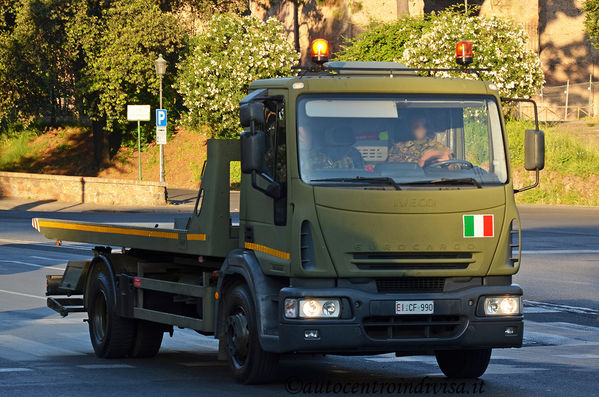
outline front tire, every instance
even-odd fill
[[[447,377],[454,378],[477,378],[483,375],[487,368],[491,357],[492,349],[486,349],[460,350],[444,350],[435,352],[436,359],[439,366],[442,371]]]
[[[126,357],[131,349],[135,332],[135,324],[132,320],[121,317],[116,313],[115,288],[114,282],[106,272],[101,270],[100,272],[96,273],[92,281],[89,289],[88,310],[90,339],[96,355],[102,358],[119,358]]]
[[[259,339],[254,306],[249,290],[245,285],[237,285],[226,294],[223,310],[225,324],[224,339],[226,350],[227,360],[237,382],[245,384],[255,384],[268,382],[274,378],[278,364],[279,355],[262,350]]]

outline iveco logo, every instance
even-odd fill
[[[432,199],[428,198],[417,199],[399,199],[394,202],[394,207],[399,208],[411,207],[428,208],[433,208],[436,206],[436,202]]]

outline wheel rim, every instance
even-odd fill
[[[100,343],[104,340],[107,330],[107,306],[106,299],[105,295],[103,291],[99,291],[97,295],[94,303],[94,307],[92,320],[93,328],[93,333],[96,340]]]
[[[226,335],[227,349],[235,367],[239,368],[244,366],[247,360],[249,351],[250,332],[249,330],[246,312],[242,307],[238,307],[227,317],[227,330]]]

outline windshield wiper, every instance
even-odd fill
[[[345,177],[331,178],[313,179],[309,182],[339,182],[362,183],[384,185],[388,185],[392,186],[397,190],[401,190],[400,186],[393,178],[389,177],[366,177],[359,176],[355,177]]]
[[[403,183],[398,183],[401,185],[408,185],[429,184],[471,184],[479,188],[483,188],[480,182],[473,178],[438,178],[440,179],[428,180],[414,181]]]

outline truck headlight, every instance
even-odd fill
[[[485,315],[493,316],[506,315],[516,315],[521,314],[521,296],[508,296],[506,297],[485,297],[484,304],[484,311]]]
[[[285,318],[339,318],[341,313],[340,306],[340,300],[336,298],[317,298],[299,299],[287,298],[285,301]]]

